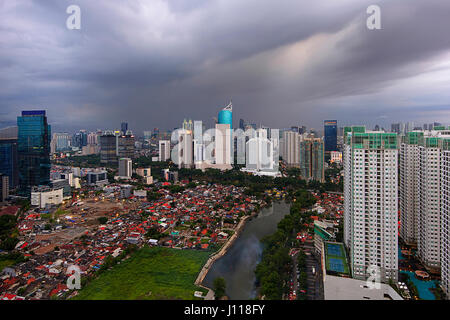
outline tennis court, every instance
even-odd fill
[[[345,271],[343,261],[340,259],[333,258],[329,258],[328,260],[329,264],[329,270],[337,272],[341,272],[342,273]]]
[[[327,243],[327,250],[328,254],[334,256],[343,257],[341,249],[341,246],[336,244]]]
[[[349,274],[349,268],[347,264],[346,257],[343,244],[335,242],[325,242],[326,266],[327,271],[343,274]]]

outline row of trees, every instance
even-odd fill
[[[278,300],[282,299],[283,294],[287,294],[289,291],[288,283],[293,266],[291,257],[289,255],[289,249],[291,245],[296,238],[297,233],[307,228],[307,226],[311,221],[310,217],[312,213],[304,210],[314,204],[315,200],[309,192],[305,190],[300,190],[294,193],[295,201],[291,204],[290,214],[285,216],[279,223],[276,232],[262,240],[264,247],[261,261],[256,268],[255,272],[261,295],[270,300]]]

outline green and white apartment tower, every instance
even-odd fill
[[[441,284],[444,290],[449,294],[449,261],[448,252],[450,248],[448,205],[448,192],[449,186],[448,173],[448,146],[450,139],[450,131],[444,127],[434,127],[433,130],[415,131],[409,132],[403,137],[400,152],[400,171],[401,179],[399,196],[400,206],[400,236],[405,243],[417,246],[418,257],[427,270],[437,274],[442,270],[441,274],[442,278]]]
[[[398,138],[396,133],[374,132],[368,131],[362,126],[344,127],[344,241],[349,254],[351,271],[354,278],[365,280],[370,276],[370,270],[378,270],[381,282],[388,283],[390,278],[395,282],[398,278],[398,237],[397,233],[398,215]]]

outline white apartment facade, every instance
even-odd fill
[[[441,239],[442,243],[441,252],[441,287],[445,293],[448,299],[450,299],[450,137],[442,141],[441,162],[441,207],[442,211],[441,220]]]
[[[397,253],[398,239],[397,235],[398,213],[398,150],[397,137],[396,133],[372,132],[366,132],[364,127],[346,128],[344,152],[344,241],[349,252],[350,262],[353,277],[357,279],[367,279],[370,275],[370,268],[378,269],[381,282],[388,282],[390,278],[395,282],[398,278],[398,258]]]
[[[301,136],[298,132],[288,131],[283,132],[283,159],[289,167],[300,167],[300,146]]]
[[[418,142],[419,138],[423,137],[423,132],[409,132],[403,139],[405,140],[401,143],[400,150],[399,164],[400,170],[399,198],[400,222],[400,235],[404,242],[409,245],[417,245],[418,236],[418,232],[417,228],[418,224],[419,208],[419,203],[417,195],[418,172],[420,163],[419,162],[419,149]]]
[[[438,145],[429,145],[431,139],[437,140],[437,138],[424,138],[425,143],[419,146],[419,165],[417,183],[417,195],[419,211],[418,212],[418,226],[417,224],[418,238],[417,244],[418,250],[418,257],[427,269],[434,272],[439,272],[440,268],[440,261],[441,245],[440,236],[441,228],[440,224],[441,216],[441,190],[440,186],[441,182],[440,171],[440,149]]]

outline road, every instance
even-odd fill
[[[314,254],[314,246],[311,241],[307,241],[302,245],[301,249],[305,251],[306,257],[307,288],[307,300],[324,300],[322,270],[320,260]],[[296,294],[299,295],[298,289],[297,264],[297,260],[298,252],[293,255],[293,269],[291,283],[291,293],[295,290]],[[315,272],[313,275],[313,266],[315,268]],[[290,299],[294,298],[291,294]]]

